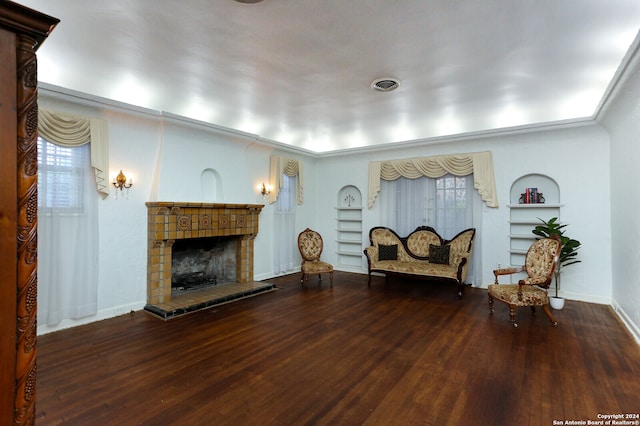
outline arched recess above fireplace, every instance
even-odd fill
[[[201,173],[201,192],[202,200],[206,202],[213,202],[225,199],[224,195],[222,178],[220,174],[217,170],[210,168],[206,168]]]

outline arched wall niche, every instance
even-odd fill
[[[527,250],[536,239],[536,235],[532,231],[537,225],[541,224],[541,220],[548,220],[554,217],[560,219],[561,206],[560,199],[560,187],[554,179],[544,174],[533,173],[522,176],[514,181],[510,188],[509,209],[509,241],[510,265],[515,266],[524,265]],[[528,188],[535,188],[541,198],[531,197],[527,200],[526,193]],[[518,275],[511,275],[512,283],[524,276]]]
[[[202,171],[201,176],[201,190],[202,200],[206,202],[214,202],[224,200],[223,185],[221,176],[215,169],[207,168]]]
[[[363,233],[362,224],[362,193],[356,186],[350,185],[346,185],[339,190],[337,194],[336,213],[336,219],[337,233],[336,237],[337,255],[337,269],[341,270],[357,272],[362,271],[363,265],[362,237]]]
[[[543,194],[546,203],[556,204],[560,204],[560,188],[556,181],[552,178],[543,174],[531,173],[533,174],[524,175],[514,181],[510,190],[510,204],[518,204],[521,196],[526,190],[526,188],[537,188],[539,193]]]
[[[362,194],[360,190],[355,186],[351,185],[347,185],[342,187],[338,193],[337,206],[342,207],[362,207]]]

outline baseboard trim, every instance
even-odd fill
[[[614,300],[612,302],[612,308],[623,324],[629,331],[632,336],[635,340],[638,345],[640,345],[640,329],[631,319],[622,307]]]
[[[37,326],[37,335],[42,335],[66,329],[99,321],[119,316],[143,309],[147,301],[140,301],[133,303],[113,307],[99,311],[94,315],[78,319],[66,319],[55,325],[42,324]]]

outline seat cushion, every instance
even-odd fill
[[[416,261],[382,261],[376,262],[374,269],[378,271],[402,273],[415,275],[446,278],[457,279],[457,267],[451,265],[439,264],[435,264],[424,261]]]
[[[329,272],[333,271],[333,267],[331,264],[321,261],[305,261],[301,266],[301,272],[308,274],[318,273]]]
[[[519,306],[541,306],[549,303],[548,293],[538,287],[527,285],[522,287],[522,296],[521,301],[518,296],[519,284],[490,284],[488,287],[488,292],[492,297],[508,304]]]

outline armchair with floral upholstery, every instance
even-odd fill
[[[494,313],[493,300],[497,299],[509,306],[511,323],[515,327],[519,326],[515,320],[515,308],[519,306],[530,306],[533,313],[536,306],[542,306],[546,314],[554,326],[558,324],[551,313],[549,304],[548,289],[553,278],[561,250],[561,241],[556,235],[551,238],[543,238],[533,243],[526,254],[525,265],[521,267],[497,269],[493,271],[495,278],[495,283],[488,286],[489,307],[490,313]],[[498,277],[502,275],[508,275],[525,271],[528,276],[523,279],[519,280],[518,284],[498,284]]]
[[[321,235],[315,231],[307,228],[298,235],[298,246],[302,259],[301,270],[302,272],[301,283],[307,283],[309,274],[318,274],[320,280],[322,280],[322,273],[329,273],[331,287],[333,282],[333,265],[320,260],[323,248],[323,241]]]

